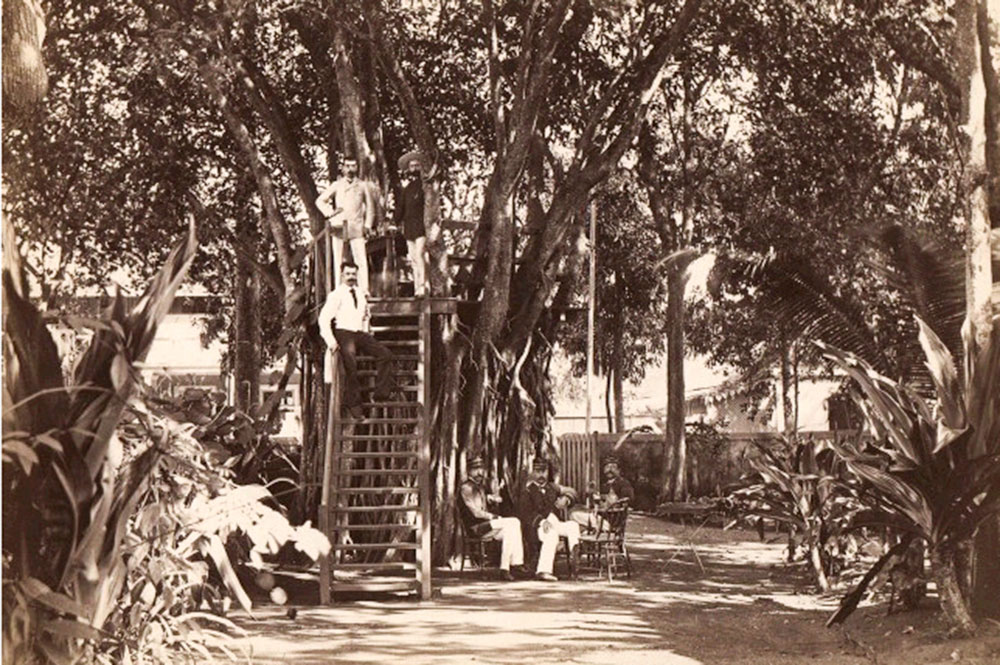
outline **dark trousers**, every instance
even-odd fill
[[[358,350],[375,357],[377,374],[374,392],[375,398],[387,398],[391,385],[391,363],[392,355],[388,348],[368,333],[335,328],[333,332],[340,348],[346,379],[346,384],[343,391],[343,402],[348,408],[362,404],[362,399],[358,374],[356,357]]]

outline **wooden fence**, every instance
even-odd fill
[[[754,444],[777,444],[782,440],[779,435],[771,433],[725,432],[725,439],[719,447],[689,445],[687,458],[688,488],[692,497],[717,495],[728,485],[737,481],[748,468],[746,457],[752,455]],[[596,433],[592,435],[573,433],[558,437],[558,481],[574,488],[583,495],[591,482],[601,483],[601,461],[610,454],[619,435]],[[664,438],[662,434],[641,434],[631,437],[615,454],[622,459],[622,471],[635,487],[638,501],[654,502],[661,486],[660,472],[663,467]],[[799,440],[837,441],[858,435],[854,430],[838,431],[811,431],[799,433]],[[646,498],[639,495],[651,494]]]

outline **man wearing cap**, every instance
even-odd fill
[[[394,226],[401,226],[407,243],[408,254],[413,272],[415,295],[422,296],[425,291],[425,268],[426,264],[425,249],[424,200],[422,177],[422,158],[419,152],[413,151],[400,158],[401,171],[404,167],[411,179],[404,187],[394,211],[393,220]]]
[[[561,537],[566,537],[570,548],[573,572],[578,568],[580,528],[577,522],[561,520],[558,515],[561,510],[565,509],[571,498],[564,493],[564,488],[548,480],[549,464],[544,458],[538,457],[533,461],[531,477],[525,486],[526,519],[541,545],[535,574],[539,579],[547,581],[556,581],[553,571],[555,555]]]
[[[521,523],[517,517],[503,517],[489,510],[490,503],[499,503],[500,497],[488,494],[485,484],[485,462],[477,456],[468,462],[468,474],[460,489],[460,514],[466,529],[475,535],[488,539],[501,541],[501,557],[500,564],[501,576],[508,581],[514,579],[511,570],[511,566],[519,567],[523,565],[524,559]]]
[[[316,205],[330,220],[330,226],[334,255],[334,265],[341,266],[344,250],[344,244],[349,244],[354,263],[358,266],[359,286],[365,293],[369,293],[369,275],[365,239],[374,227],[376,204],[373,185],[358,178],[358,162],[352,158],[344,158],[341,164],[342,177],[329,184],[316,200]]]
[[[604,479],[603,492],[599,494],[595,492],[588,497],[594,508],[604,509],[634,498],[634,490],[631,484],[621,474],[618,457],[610,455],[604,459],[603,472]],[[598,519],[594,511],[584,506],[576,506],[570,510],[570,519],[591,530],[596,530],[598,526]]]
[[[617,457],[611,455],[605,459],[603,468],[604,482],[603,500],[605,504],[610,505],[625,500],[631,501],[634,497],[634,490],[631,484],[621,474],[619,461]]]

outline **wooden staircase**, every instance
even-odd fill
[[[432,307],[430,299],[389,298],[369,300],[372,316],[372,334],[393,352],[392,374],[398,388],[389,400],[365,403],[367,419],[359,424],[341,415],[341,374],[338,353],[331,392],[319,525],[332,543],[331,554],[320,561],[320,598],[325,605],[337,594],[389,591],[411,591],[423,599],[431,597],[430,450],[426,421],[430,364],[429,333]],[[369,400],[376,375],[372,359],[358,355],[359,373],[364,393]]]

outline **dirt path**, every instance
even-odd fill
[[[930,600],[926,609],[886,617],[884,607],[865,607],[850,618],[846,628],[828,629],[823,626],[837,599],[814,596],[800,568],[785,565],[782,546],[758,543],[752,535],[669,525],[651,517],[636,516],[629,526],[635,573],[632,580],[609,583],[592,573],[577,582],[485,581],[478,572],[442,573],[435,578],[435,599],[422,603],[409,600],[361,601],[330,607],[300,606],[295,620],[286,618],[286,608],[264,607],[256,612],[257,620],[237,616],[237,622],[251,633],[242,643],[253,651],[253,663],[311,665],[331,663],[484,663],[676,665],[727,663],[750,665],[782,665],[792,663],[914,665],[918,663],[1000,663],[1000,630],[989,624],[977,640],[948,641]]]

